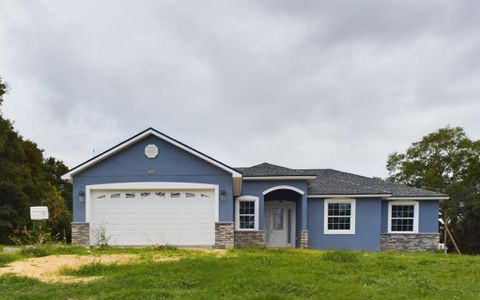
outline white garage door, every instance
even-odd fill
[[[109,245],[162,245],[166,244],[188,246],[198,246],[215,245],[215,200],[214,191],[184,191],[180,190],[170,191],[163,190],[125,191],[110,191],[93,191],[90,200],[90,210],[91,244],[96,244],[103,235],[107,237]]]

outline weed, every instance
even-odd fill
[[[337,250],[333,251],[329,251],[324,254],[323,257],[324,260],[333,262],[338,263],[350,263],[357,262],[359,259],[359,254],[358,252],[350,251],[344,251]]]
[[[100,276],[109,273],[113,272],[117,267],[118,269],[118,264],[114,263],[108,264],[104,264],[98,261],[94,261],[83,265],[76,269],[70,268],[64,268],[60,270],[60,274],[64,275],[77,276]]]

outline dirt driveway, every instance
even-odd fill
[[[0,276],[8,273],[12,273],[16,275],[30,277],[38,279],[44,282],[56,282],[58,281],[67,282],[91,281],[99,277],[81,277],[60,275],[60,270],[65,267],[71,268],[75,269],[85,264],[93,263],[93,262],[106,264],[115,263],[127,263],[138,259],[138,255],[130,254],[114,254],[110,255],[54,255],[36,258],[31,258],[23,260],[14,261],[5,267],[0,268]]]

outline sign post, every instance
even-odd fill
[[[35,233],[36,238],[38,243],[43,244],[44,242],[42,224],[46,226],[46,222],[49,218],[48,206],[33,206],[31,207],[30,208],[30,217],[32,221],[33,225],[33,229]]]

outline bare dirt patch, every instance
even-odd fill
[[[115,263],[128,263],[137,259],[138,255],[128,254],[113,254],[111,255],[88,255],[84,256],[74,255],[55,255],[36,258],[31,258],[10,263],[9,265],[0,269],[0,276],[4,274],[11,273],[21,276],[25,276],[35,278],[45,282],[55,282],[59,281],[66,282],[78,282],[91,281],[100,277],[80,277],[60,275],[60,270],[65,267],[72,268],[77,268],[85,264],[93,263],[93,262],[106,264]]]

